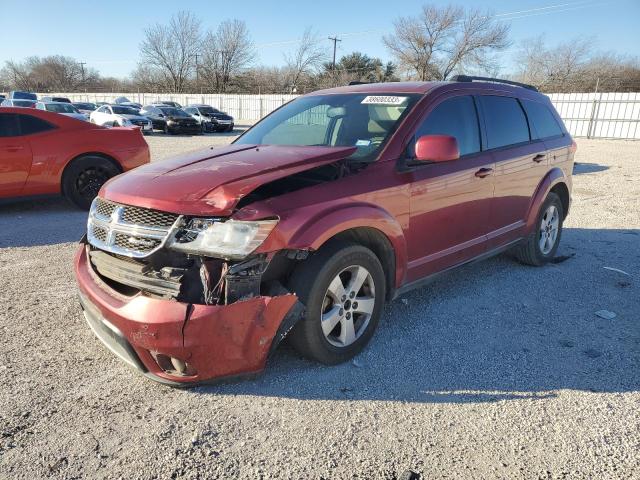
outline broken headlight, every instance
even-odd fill
[[[241,259],[247,256],[262,244],[277,223],[277,220],[248,221],[236,221],[232,220],[222,221],[218,219],[195,218],[190,220],[185,228],[179,231],[169,245],[169,248],[191,254],[220,257],[227,259]]]

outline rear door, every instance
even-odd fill
[[[489,224],[489,248],[498,247],[518,238],[523,234],[527,214],[531,199],[547,168],[546,146],[543,141],[532,138],[524,109],[518,99],[507,95],[479,95],[477,99],[485,130],[487,147],[495,160],[494,193]]]
[[[453,94],[443,99],[426,113],[426,117],[415,133],[413,142],[422,135],[445,134],[456,137],[461,155],[458,160],[427,164],[415,168],[411,173],[410,223],[408,243],[409,253],[409,281],[416,280],[460,263],[479,255],[486,249],[486,236],[493,193],[493,182],[491,174],[493,163],[491,155],[482,152],[481,134],[474,98],[470,95]],[[411,153],[413,143],[408,147]]]
[[[20,135],[20,128],[19,115],[14,113],[0,113],[0,198],[20,195],[27,179],[32,165],[32,155],[29,143]]]

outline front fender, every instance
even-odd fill
[[[539,184],[529,206],[526,218],[526,232],[531,232],[535,226],[538,214],[542,204],[553,187],[560,183],[569,184],[563,171],[559,168],[555,167],[548,172]]]
[[[287,248],[317,250],[329,240],[344,231],[357,228],[371,228],[379,231],[388,239],[394,249],[396,270],[395,275],[395,285],[400,286],[406,274],[407,260],[407,251],[406,240],[401,226],[394,217],[384,210],[374,205],[362,203],[339,206],[331,210],[321,210],[308,217],[294,229],[290,231]]]

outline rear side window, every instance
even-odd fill
[[[35,117],[31,115],[26,115],[23,114],[19,115],[20,119],[20,127],[21,135],[29,135],[39,133],[46,131],[51,130],[55,128],[55,126],[39,118]]]
[[[529,141],[530,139],[529,130],[526,118],[521,106],[515,98],[499,96],[480,96],[479,98],[482,108],[485,121],[488,147],[489,149],[502,147]]]
[[[528,117],[529,121],[532,126],[532,137],[538,139],[546,138],[563,135],[563,132],[554,115],[546,105],[534,101],[524,100],[522,102]]]
[[[480,151],[480,137],[478,119],[474,102],[471,96],[460,96],[445,100],[434,109],[418,129],[415,138],[425,135],[443,134],[452,136],[457,139],[460,155],[465,155],[478,152]]]
[[[12,137],[19,135],[18,114],[0,114],[0,137]]]

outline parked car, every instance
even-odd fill
[[[155,102],[158,104],[171,106],[179,109],[183,107],[177,102],[171,101],[157,101],[159,102]]]
[[[126,106],[139,110],[143,107],[142,106],[140,103],[134,102],[124,102],[119,104],[119,105]]]
[[[97,109],[97,105],[95,103],[89,102],[73,102],[72,105],[82,113],[86,113],[86,114],[90,115],[91,112]]]
[[[0,106],[5,107],[12,107],[31,108],[35,108],[36,101],[27,99],[16,99],[8,98],[3,100]]]
[[[45,96],[40,99],[40,100],[44,102],[57,102],[68,103],[72,103],[70,99],[66,97],[49,96]]]
[[[153,129],[161,130],[168,134],[184,133],[189,134],[198,134],[202,132],[201,127],[197,121],[190,115],[181,109],[161,104],[145,105],[139,113],[149,118],[153,124]]]
[[[18,99],[25,100],[30,100],[34,102],[34,104],[37,100],[37,94],[31,92],[21,91],[10,91],[7,98],[9,99],[13,99],[18,100]]]
[[[85,121],[89,121],[89,115],[82,113],[78,110],[71,104],[63,102],[46,101],[40,100],[42,101],[37,102],[35,108],[52,112],[57,113],[81,120]]]
[[[3,167],[0,171],[0,198],[62,193],[69,201],[82,208],[88,208],[100,188],[109,178],[149,162],[149,149],[143,137],[134,129],[106,129],[62,115],[43,110],[18,108],[0,108],[0,157]]]
[[[184,111],[191,115],[201,125],[203,132],[214,131],[233,131],[234,127],[234,118],[209,105],[201,104],[195,104],[184,107]]]
[[[455,268],[512,248],[520,262],[541,266],[554,259],[570,204],[571,178],[576,146],[548,98],[531,87],[506,81],[458,76],[451,82],[428,82],[367,84],[324,90],[301,96],[268,115],[228,146],[190,154],[137,169],[106,183],[90,209],[87,238],[76,251],[75,271],[86,318],[98,337],[128,364],[153,379],[175,385],[254,374],[262,370],[271,352],[286,335],[300,354],[329,365],[347,361],[363,349],[375,332],[385,303]]]
[[[139,114],[138,110],[122,105],[103,105],[90,114],[90,121],[98,125],[116,127],[128,127],[135,126],[140,128],[143,133],[152,133],[153,129],[151,120],[143,115]]]
[[[104,105],[109,105],[109,103],[108,102],[98,101],[100,102],[95,102],[96,108]]]
[[[2,94],[0,94],[0,104],[6,99],[6,95]]]

